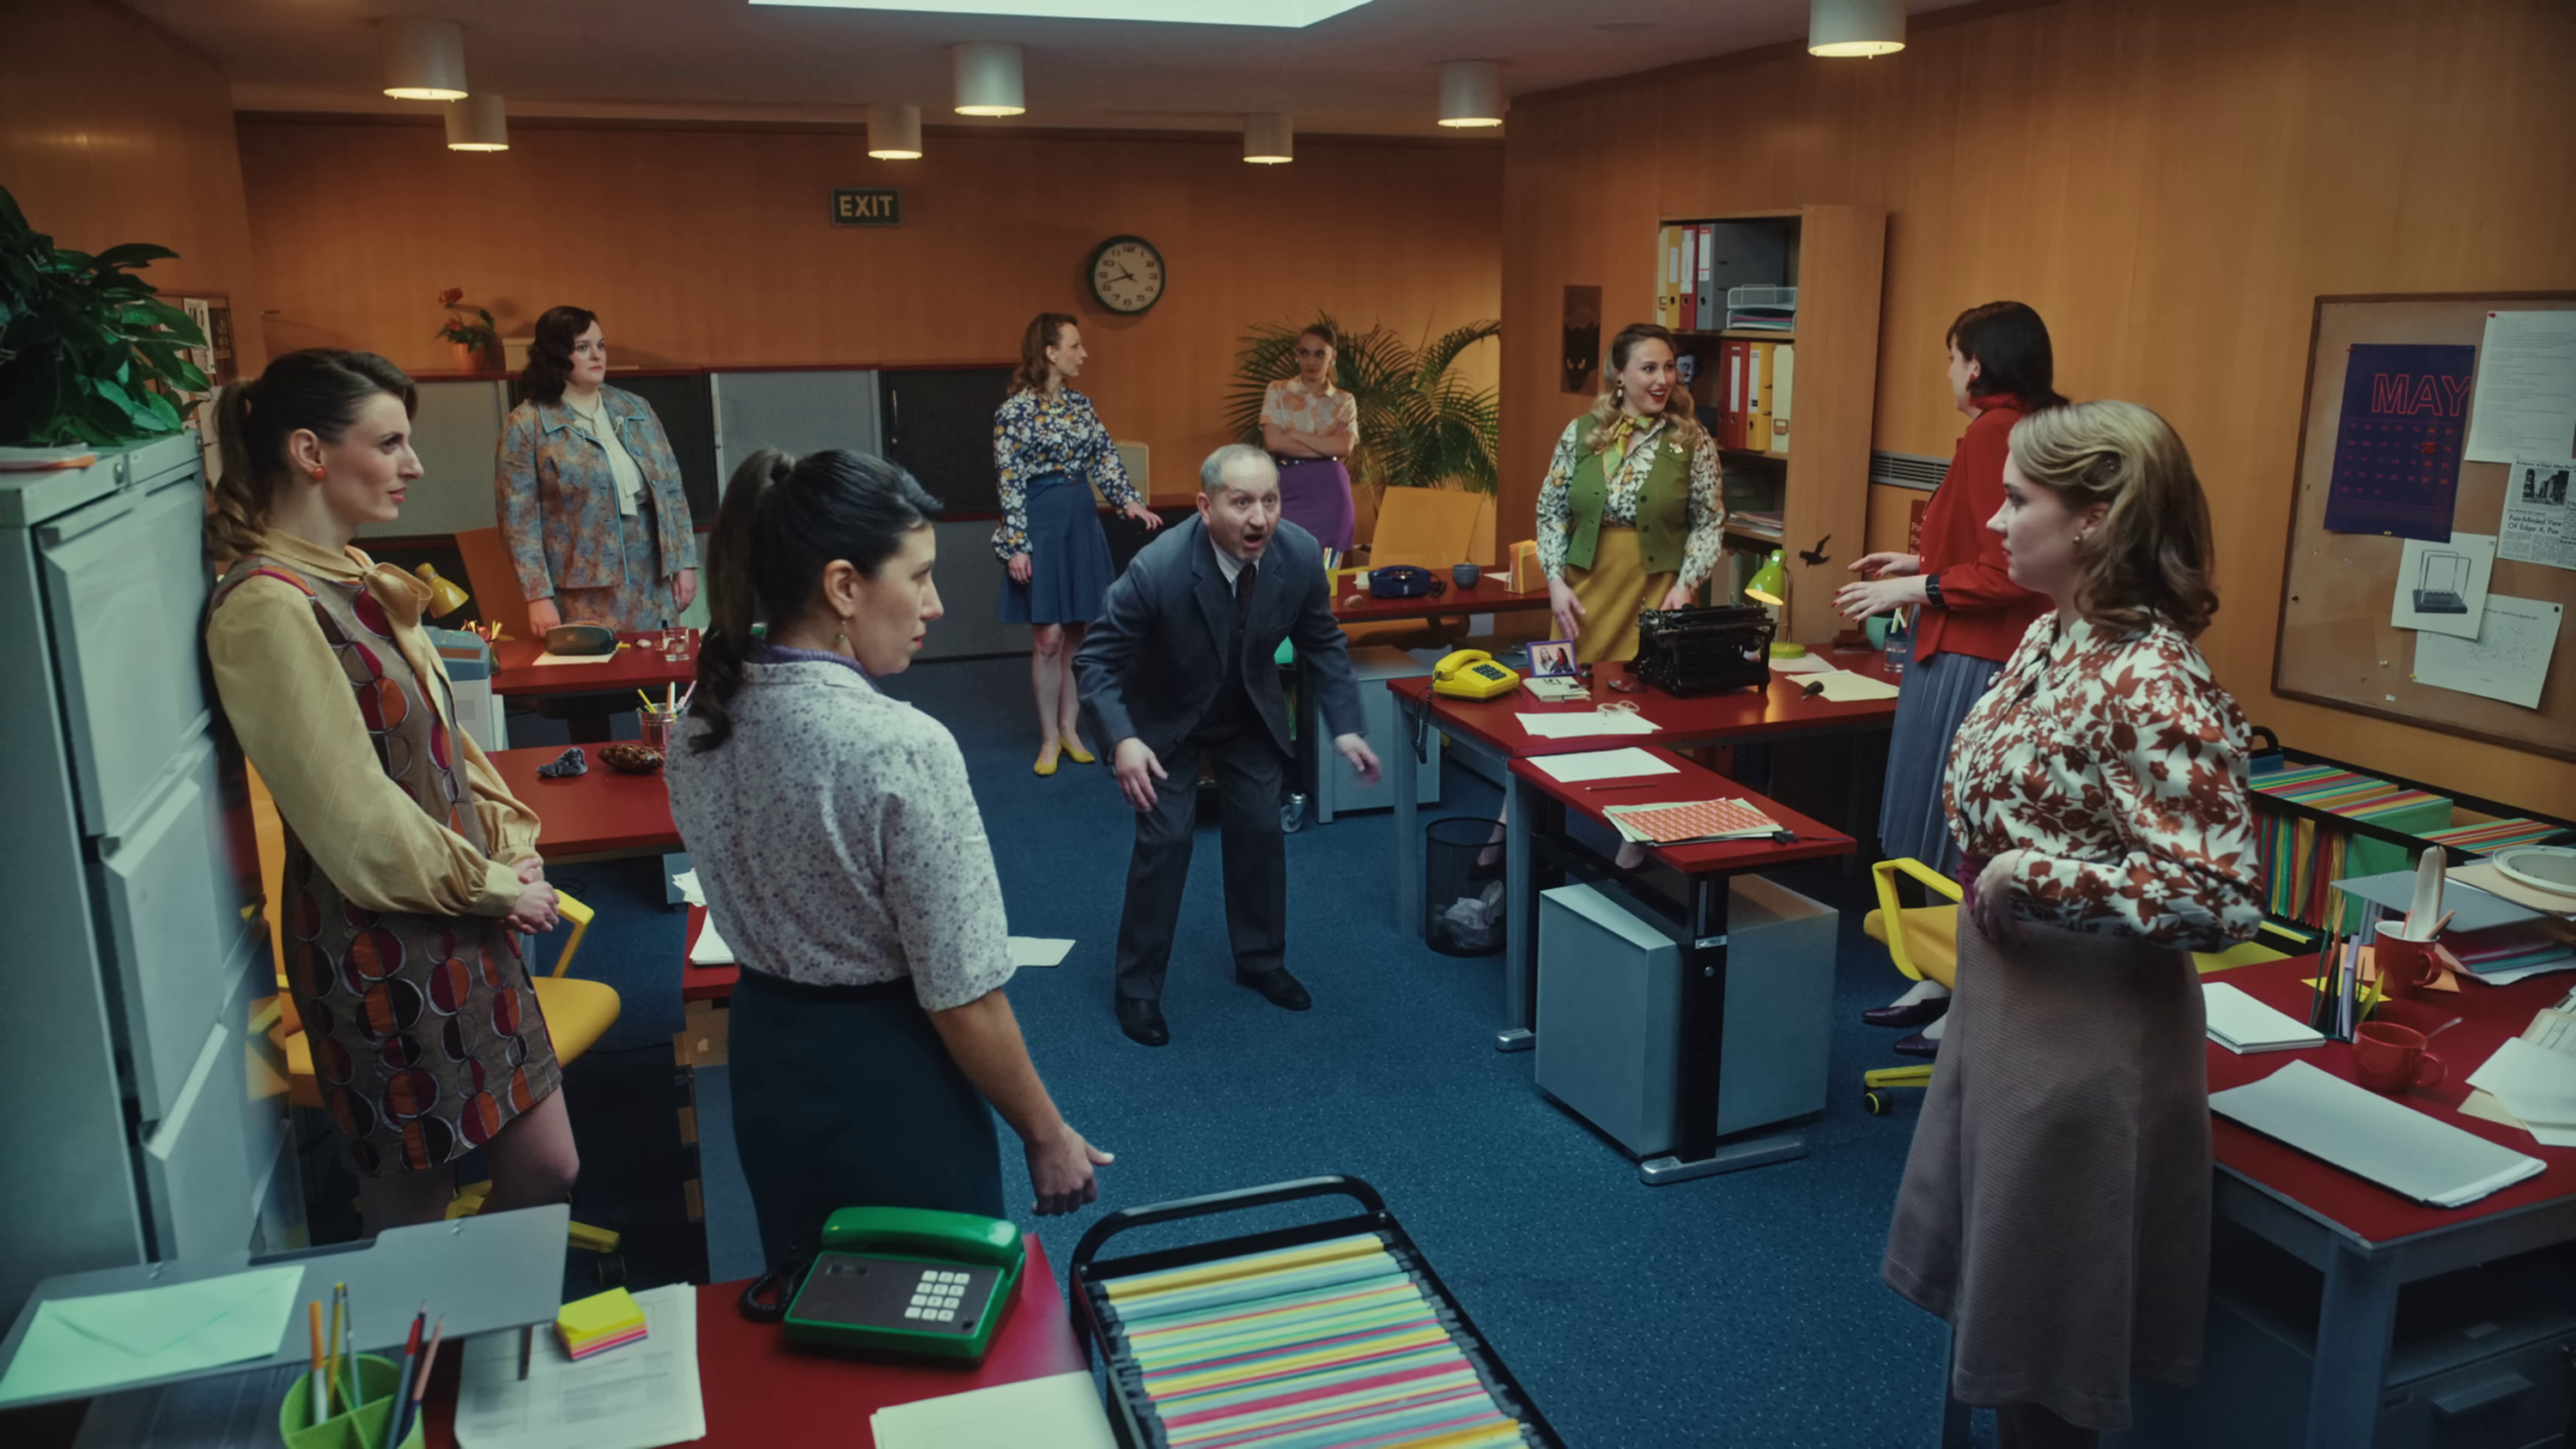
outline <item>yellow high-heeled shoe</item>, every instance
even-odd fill
[[[1083,748],[1077,737],[1062,737],[1060,743],[1064,754],[1077,764],[1088,765],[1095,763],[1095,756]]]
[[[1041,777],[1050,777],[1058,771],[1058,747],[1055,741],[1051,741],[1042,751],[1033,768],[1035,774]]]

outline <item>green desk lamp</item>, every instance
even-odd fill
[[[1746,584],[1744,592],[1749,598],[1782,611],[1781,624],[1784,631],[1787,623],[1786,611],[1789,586],[1782,550],[1775,549],[1767,557],[1762,565]],[[1808,653],[1807,646],[1776,637],[1770,648],[1770,656],[1776,659],[1805,657]]]

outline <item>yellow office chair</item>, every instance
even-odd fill
[[[1909,980],[1931,980],[1955,991],[1957,918],[1963,891],[1957,882],[1913,858],[1876,861],[1872,869],[1879,906],[1864,918],[1863,933],[1887,946],[1892,961]],[[1884,1115],[1892,1105],[1889,1088],[1929,1086],[1935,1065],[1927,1063],[1865,1071],[1863,1103],[1870,1115]],[[2217,953],[2193,953],[2195,968],[2203,976],[2254,962],[2281,959],[2291,953],[2265,946],[2258,940],[2239,943]],[[1897,897],[1895,877],[1901,872],[1952,902],[1948,904],[1903,909]],[[2265,920],[2260,930],[2304,951],[2314,944],[2308,938]]]

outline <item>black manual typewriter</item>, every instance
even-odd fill
[[[1767,689],[1770,677],[1768,654],[1776,627],[1764,608],[1752,604],[1640,611],[1639,649],[1633,667],[1637,678],[1668,695],[1684,698],[1742,688]]]

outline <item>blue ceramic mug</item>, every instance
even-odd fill
[[[1475,587],[1481,575],[1480,566],[1473,562],[1461,562],[1453,566],[1452,577],[1455,584],[1462,588]]]

